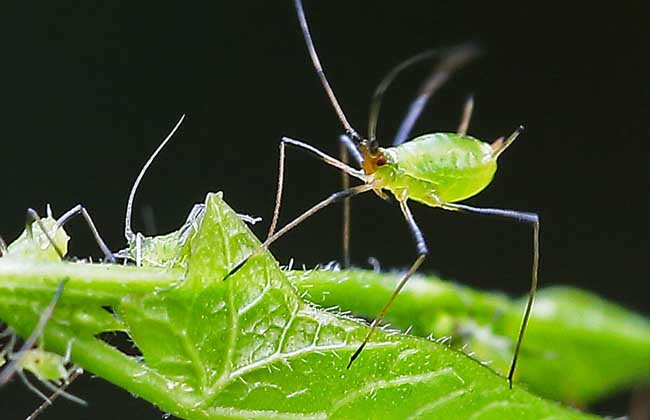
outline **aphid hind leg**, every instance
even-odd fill
[[[337,168],[349,175],[359,179],[365,182],[365,177],[362,172],[351,167],[345,163],[338,160],[326,154],[314,147],[306,143],[286,137],[282,137],[280,144],[279,163],[279,168],[277,188],[275,203],[272,221],[267,236],[267,240],[274,235],[279,216],[283,191],[286,154],[286,145],[288,144],[308,151],[329,165]]]
[[[415,220],[406,201],[406,198],[400,198],[399,202],[401,210],[407,222],[416,244],[418,256],[409,269],[400,279],[396,288],[386,304],[379,314],[372,323],[368,332],[362,343],[357,349],[351,357],[347,366],[349,368],[365,347],[397,297],[408,281],[421,265],[428,254],[428,249],[422,233]]]
[[[472,94],[466,100],[463,109],[461,120],[458,127],[457,132],[460,135],[464,136],[467,134],[474,106],[474,99]]]
[[[538,282],[539,262],[539,239],[540,223],[538,214],[534,213],[505,209],[482,208],[478,208],[460,204],[444,203],[442,206],[444,209],[503,218],[532,225],[533,229],[533,254],[530,289],[529,296],[524,312],[516,343],[513,357],[507,377],[510,389],[511,389],[516,366],[526,328],[531,314]]]
[[[85,220],[96,242],[103,253],[106,259],[112,263],[116,263],[115,257],[101,237],[89,213],[81,204],[78,204],[62,215],[57,221],[57,228],[61,227],[73,217],[79,214],[81,214]]]
[[[33,239],[32,221],[33,222],[37,223],[39,227],[45,236],[48,240],[50,244],[61,259],[64,259],[64,254],[58,246],[44,225],[41,218],[37,212],[32,208],[28,208],[26,212],[26,230],[30,239]]]

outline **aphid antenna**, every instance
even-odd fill
[[[131,221],[132,223],[132,213],[134,198],[140,183],[149,167],[161,151],[171,139],[182,123],[186,115],[183,114],[172,130],[160,144],[148,159],[142,168],[135,181],[131,189],[127,203],[125,218],[125,229],[124,231],[125,237],[128,243],[133,243],[136,239],[136,235],[133,231]]]
[[[300,25],[307,47],[311,59],[317,74],[325,90],[336,113],[346,132],[355,144],[359,144],[363,139],[351,125],[347,119],[324,72],[314,45],[301,0],[295,0],[295,5]]]

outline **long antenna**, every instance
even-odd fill
[[[356,142],[360,141],[361,138],[348,121],[325,75],[314,45],[307,22],[303,6],[301,0],[295,0],[295,6],[301,28],[303,33],[307,48],[317,74],[328,96],[333,107],[347,134]]]
[[[133,185],[128,198],[125,219],[125,229],[124,231],[127,241],[130,242],[134,240],[135,236],[131,226],[132,212],[134,198],[138,187],[144,175],[155,158],[173,136],[185,118],[185,114],[184,113],[171,131],[149,158],[141,170]]]

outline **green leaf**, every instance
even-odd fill
[[[0,260],[0,316],[24,336],[29,333],[47,300],[47,290],[54,291],[56,279],[67,278],[66,290],[43,336],[46,349],[61,353],[71,344],[73,362],[178,416],[189,419],[251,418],[286,419],[389,419],[422,418],[495,419],[508,418],[529,419],[552,418],[580,419],[588,416],[535,396],[516,386],[510,390],[505,379],[462,353],[438,343],[389,331],[379,331],[350,370],[346,369],[347,361],[367,332],[367,325],[320,310],[303,301],[268,251],[252,257],[230,277],[225,278],[232,267],[256,250],[260,243],[218,195],[208,195],[206,209],[196,233],[189,236],[180,253],[187,262],[186,268],[161,269],[86,264],[50,263],[29,268]],[[99,331],[125,330],[130,335],[143,357],[128,356],[96,337]],[[118,316],[114,317],[101,308],[109,305]]]
[[[582,406],[623,388],[650,382],[650,320],[640,316],[587,292],[564,287],[556,287],[539,291],[524,341],[517,369],[516,381],[525,383],[535,392],[548,398],[556,399]],[[508,370],[526,298],[513,301],[500,294],[480,292],[430,276],[415,276],[397,299],[387,317],[388,322],[401,329],[410,328],[415,335],[440,337],[451,336],[451,343],[456,348],[463,348],[503,374]],[[342,310],[372,318],[379,312],[396,286],[398,276],[393,274],[380,274],[364,271],[312,271],[292,274],[291,280],[311,300],[325,307],[337,306]]]

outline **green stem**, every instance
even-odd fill
[[[49,300],[62,279],[68,279],[63,295],[64,302],[73,303],[77,302],[86,304],[93,303],[104,305],[116,304],[125,294],[146,294],[158,289],[169,287],[182,278],[182,272],[178,270],[96,264],[75,264],[56,262],[38,264],[28,261],[5,258],[0,265],[0,294],[4,296],[25,297],[32,300],[36,297],[43,297]]]

